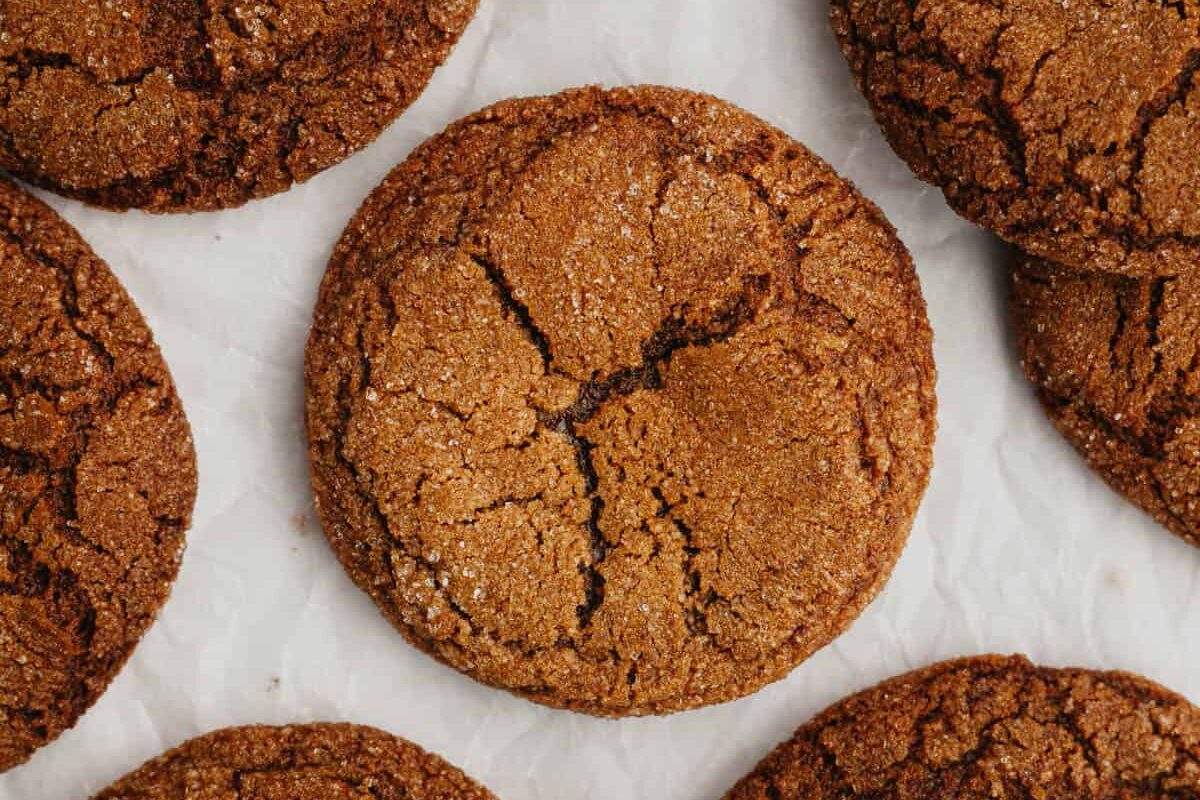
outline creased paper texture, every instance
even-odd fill
[[[891,153],[859,97],[827,24],[825,0],[484,0],[478,17],[421,99],[370,149],[288,193],[229,212],[173,217],[107,213],[52,199],[120,276],[156,332],[194,427],[201,478],[194,528],[172,599],[120,677],[76,728],[0,779],[0,799],[81,800],[160,751],[196,734],[230,724],[341,719],[380,726],[438,752],[509,800],[622,797],[673,800],[717,798],[774,745],[821,708],[855,690],[942,658],[993,651],[1026,653],[1039,662],[1138,671],[1200,702],[1200,556],[1105,488],[1045,421],[1016,364],[1005,308],[1007,249],[959,219]],[[759,114],[816,151],[883,208],[915,256],[935,333],[939,373],[940,427],[932,483],[905,554],[885,592],[848,633],[776,685],[740,702],[660,719],[604,721],[543,708],[478,685],[408,647],[343,573],[325,543],[312,512],[302,425],[302,356],[316,290],[332,245],[360,201],[416,144],[465,114],[507,96],[548,93],[586,83],[661,83],[708,91]]]

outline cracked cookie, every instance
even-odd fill
[[[71,228],[50,209],[8,181],[0,180],[0,487],[0,771],[12,767],[70,727],[92,705],[120,669],[166,599],[178,568],[196,490],[196,471],[190,431],[167,368],[140,313],[111,272]]]
[[[367,200],[337,245],[322,286],[307,354],[307,422],[314,489],[325,532],[346,569],[411,643],[476,679],[548,705],[613,716],[670,712],[738,698],[780,678],[847,627],[882,587],[901,551],[928,477],[935,424],[935,374],[924,304],[909,255],[877,208],[803,147],[755,117],[714,98],[670,88],[592,89],[501,103],[457,123],[419,148]]]
[[[1123,800],[1200,797],[1200,711],[1183,698],[1143,678],[1128,674],[1039,668],[1020,657],[989,656],[948,662],[892,680],[837,704],[800,729],[725,796],[727,800],[819,800],[823,798],[894,800],[937,798],[1042,798],[1046,800]]]
[[[859,84],[893,147],[922,179],[941,187],[952,208],[1031,253],[1076,268],[1147,276],[1182,272],[1200,259],[1200,101],[1200,1],[1101,0],[832,0],[832,23]]]
[[[1078,273],[1029,256],[1019,255],[1012,279],[1011,308],[1022,367],[1037,389],[1044,409],[1056,427],[1112,487],[1193,545],[1200,546],[1200,278],[1189,275],[1136,279],[1118,275]]]
[[[99,206],[168,212],[226,208],[285,190],[344,159],[370,142],[418,96],[474,14],[478,0],[273,0],[245,3],[234,0],[112,0],[103,3],[72,0],[0,1],[0,167],[36,184]]]
[[[254,726],[226,729],[193,739],[149,762],[95,796],[94,800],[323,800],[369,800],[373,798],[405,798],[409,800],[494,800],[494,796],[447,762],[409,742],[374,728],[340,723],[323,723],[282,727]]]

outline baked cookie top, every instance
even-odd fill
[[[370,142],[418,96],[474,14],[478,0],[302,0],[115,0],[81,3],[76,0],[24,0],[0,4],[0,167],[49,189],[105,207],[185,212],[228,207],[284,190],[337,163]]]
[[[1200,88],[1193,76],[1200,63],[1200,1],[1154,2],[1139,0],[832,0],[834,27],[858,81],[893,147],[921,178],[942,188],[951,207],[1029,252],[1074,268],[1146,275],[1178,273],[1200,260]]]
[[[220,800],[235,797],[241,800],[373,800],[377,798],[405,798],[409,800],[494,800],[494,796],[447,762],[409,742],[373,728],[340,723],[323,723],[282,727],[254,726],[226,729],[193,739],[149,762],[98,794],[93,800]]]
[[[412,643],[479,680],[551,705],[604,715],[664,713],[737,698],[779,678],[845,629],[884,584],[902,548],[927,480],[935,425],[934,368],[924,304],[908,254],[880,212],[811,153],[762,121],[715,98],[669,88],[591,89],[501,103],[454,125],[421,147],[368,198],[336,249],[322,287],[307,355],[307,419],[314,487],[325,532],[349,573]]]
[[[169,374],[143,318],[111,272],[70,227],[51,210],[9,182],[0,180],[0,575],[0,770],[12,767],[72,725],[109,685],[164,602],[177,571],[196,491],[196,469],[190,431]]]
[[[1047,800],[1151,800],[1200,797],[1200,711],[1182,698],[1145,679],[1127,674],[1038,668],[1022,658],[993,656],[948,662],[895,679],[839,703],[796,732],[725,796],[729,800],[819,800],[826,798],[893,800],[939,798],[1043,798]]]
[[[1045,411],[1062,434],[1084,455],[1090,465],[1115,489],[1190,543],[1200,546],[1200,278],[1190,276],[1137,279],[1113,275],[1076,273],[1034,258],[1020,256],[1013,277],[1011,308],[1022,366],[1037,389]]]

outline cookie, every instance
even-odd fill
[[[12,767],[70,727],[94,703],[120,669],[166,599],[178,568],[196,489],[196,469],[190,431],[167,368],[140,313],[111,272],[70,227],[47,207],[7,181],[0,180],[0,617],[0,771]]]
[[[1072,268],[1148,276],[1181,272],[1200,258],[1200,110],[1200,85],[1193,76],[1200,63],[1200,1],[1162,2],[1121,0],[832,0],[834,28],[857,80],[893,147],[921,178],[941,188],[953,209],[1033,254]]]
[[[250,4],[228,0],[117,0],[83,4],[72,0],[27,0],[7,4],[0,16],[0,167],[43,187],[99,206],[169,212],[225,208],[286,190],[364,148],[419,95],[475,13],[478,0],[262,0]]]
[[[948,662],[892,680],[837,704],[800,729],[725,796],[727,800],[820,800],[824,798],[895,800],[937,798],[1042,798],[1046,800],[1152,800],[1200,797],[1200,710],[1179,696],[1143,678],[1128,674],[1039,668],[1020,657],[989,656]]]
[[[664,87],[592,89],[500,103],[450,127],[417,150],[367,200],[337,246],[322,286],[307,354],[307,424],[315,494],[326,535],[347,570],[411,643],[476,679],[548,705],[613,716],[670,712],[733,699],[780,678],[845,629],[882,587],[902,549],[928,476],[935,425],[935,374],[924,304],[909,255],[877,208],[808,151],[759,119],[714,98]]]
[[[409,742],[373,728],[341,723],[325,723],[282,727],[254,726],[226,729],[193,739],[149,762],[95,796],[92,800],[223,800],[236,797],[245,800],[361,800],[403,798],[407,800],[494,800],[494,796],[447,762]]]
[[[1011,308],[1021,362],[1053,424],[1112,487],[1189,542],[1200,547],[1200,277],[1183,276],[1136,279],[1118,275],[1078,273],[1032,257],[1020,256],[1012,278]]]

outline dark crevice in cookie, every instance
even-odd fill
[[[579,566],[585,580],[585,602],[578,607],[580,629],[586,628],[605,597],[605,580],[598,567],[607,559],[612,546],[605,537],[600,523],[605,503],[599,492],[600,482],[592,458],[593,444],[577,433],[576,426],[592,420],[612,396],[626,396],[638,391],[655,391],[662,385],[661,369],[680,350],[692,347],[706,347],[729,339],[754,318],[758,303],[768,290],[769,277],[753,276],[745,279],[743,293],[716,313],[710,322],[688,324],[676,318],[667,319],[642,347],[643,363],[637,367],[620,370],[605,378],[586,382],[580,387],[575,403],[557,414],[539,413],[539,421],[546,428],[564,436],[574,449],[591,508],[587,525],[590,541],[590,560]],[[536,330],[531,321],[526,330]]]
[[[471,259],[482,269],[494,288],[497,296],[506,314],[520,325],[532,344],[536,347],[542,359],[546,375],[550,375],[553,365],[553,353],[548,339],[535,323],[526,304],[516,297],[512,286],[503,272],[495,263],[477,254],[470,254]]]

